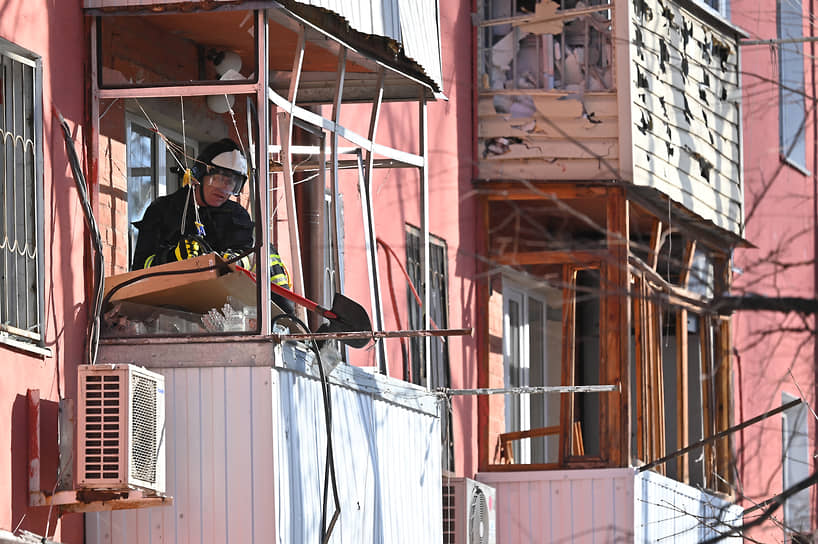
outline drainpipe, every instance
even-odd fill
[[[813,166],[812,170],[813,186],[813,290],[815,296],[818,286],[818,240],[818,128],[815,124],[818,120],[818,114],[814,106],[812,110],[813,120],[813,143]],[[813,403],[818,397],[818,348],[815,344],[818,340],[818,332],[816,330],[813,349]],[[814,62],[810,62],[811,72],[811,99],[816,100],[816,70]],[[815,437],[814,441],[813,471],[818,470],[818,424],[814,429]],[[818,495],[813,491],[812,503],[813,507],[813,519],[818,518]],[[809,40],[811,59],[816,53],[815,41]],[[811,18],[814,12],[815,0],[810,0],[809,7],[809,13]],[[815,37],[814,26],[810,23],[810,37]]]

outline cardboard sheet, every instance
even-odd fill
[[[217,255],[211,254],[190,259],[108,277],[106,278],[104,291],[105,296],[116,286],[135,278],[146,277],[119,289],[111,297],[110,302],[125,301],[148,305],[175,308],[197,313],[204,313],[213,308],[221,309],[230,295],[249,306],[255,306],[257,302],[255,282],[243,273],[231,268]],[[158,272],[170,272],[173,274],[153,275]]]

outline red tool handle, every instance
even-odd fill
[[[333,312],[323,307],[315,302],[297,294],[290,290],[270,282],[271,291],[295,303],[305,307],[310,310],[318,313],[329,319],[338,319],[338,316]],[[243,272],[256,282],[256,274],[240,266],[234,265],[236,269]]]

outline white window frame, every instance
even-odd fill
[[[6,195],[10,182],[17,184],[22,175],[22,192],[19,186],[11,190],[12,194],[24,193],[22,209],[30,213],[15,217],[13,226],[4,215],[4,224],[0,224],[0,255],[4,260],[4,268],[11,266],[16,287],[13,291],[17,294],[14,301],[5,299],[12,290],[3,285],[0,313],[0,343],[47,355],[52,352],[44,346],[44,311],[43,307],[44,279],[43,263],[44,255],[43,159],[42,62],[41,57],[0,37],[0,54],[4,59],[3,76],[7,65],[12,72],[10,77],[2,77],[4,104],[0,113],[5,118],[9,107],[31,108],[30,112],[23,110],[22,116],[27,119],[24,127],[18,127],[12,123],[11,131],[3,131],[3,141],[15,145],[14,156],[23,156],[22,167],[18,169],[16,161],[11,170],[15,176],[13,180],[8,180],[3,172],[0,190],[0,198],[6,207]],[[18,72],[22,81],[30,69],[30,89],[26,90],[24,82],[20,83],[14,78]],[[7,92],[17,93],[17,83],[23,86],[22,96],[5,96]],[[19,277],[19,258],[23,259],[23,278]],[[21,297],[26,314],[21,318],[19,314]],[[31,152],[31,164],[26,164],[25,157]],[[17,151],[16,146],[21,143],[24,149]],[[22,233],[23,239],[19,239],[19,230],[28,231]],[[20,113],[16,109],[10,113],[15,116]],[[11,273],[5,273],[9,282]],[[7,87],[9,81],[12,88]]]
[[[807,405],[802,403],[782,413],[782,490],[786,490],[797,484],[808,477],[811,472]],[[785,535],[810,533],[810,488],[801,490],[788,498],[783,505],[783,520]],[[799,398],[782,391],[782,405],[791,402]]]
[[[717,13],[726,19],[729,19],[730,13],[730,4],[729,0],[694,0],[699,3],[703,5],[709,9]]]
[[[780,43],[778,47],[779,57],[779,142],[781,159],[804,173],[808,173],[806,165],[806,143],[807,121],[805,98],[805,70],[804,43]],[[798,15],[793,15],[793,3],[797,2],[803,14],[803,2],[799,0],[776,0],[776,21],[778,38],[782,40],[804,37],[803,15]],[[790,7],[782,13],[783,6]],[[791,25],[794,17],[798,22]],[[796,30],[795,26],[801,27]]]
[[[549,338],[548,329],[548,295],[541,290],[504,276],[503,281],[503,345],[504,383],[506,388],[521,386],[531,386],[531,329],[529,321],[529,304],[532,299],[540,303],[543,311],[542,320],[542,351],[540,355],[543,366],[541,373],[543,380],[547,381],[549,365],[556,365],[561,369],[562,360],[550,361],[548,355],[549,342],[561,342],[561,338]],[[505,432],[530,430],[534,403],[540,403],[545,421],[549,420],[549,414],[546,394],[508,394],[505,400]],[[512,376],[510,361],[512,346],[511,323],[509,311],[511,302],[516,302],[520,311],[520,330],[518,335],[520,360],[519,376]],[[527,464],[532,462],[532,439],[520,440],[514,451],[515,463]],[[558,459],[558,443],[552,447],[547,447],[543,453],[546,459]],[[557,422],[559,419],[559,408],[557,408]]]
[[[131,188],[131,171],[134,166],[130,162],[130,154],[128,147],[133,125],[151,131],[155,150],[154,156],[151,160],[151,165],[153,185],[153,200],[168,194],[168,185],[167,174],[169,167],[166,160],[168,146],[163,137],[155,133],[150,123],[142,116],[128,112],[126,116],[126,130],[125,134],[126,150],[126,179],[129,192]],[[130,205],[128,211],[128,260],[129,266],[132,261],[136,240],[137,232],[132,222],[141,221],[142,217],[131,217]],[[198,143],[188,137],[185,141],[188,158],[187,167],[193,167],[193,159],[198,155]],[[183,134],[159,125],[158,130],[165,138],[175,142],[183,142]]]

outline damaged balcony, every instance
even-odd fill
[[[680,205],[661,206],[631,187],[598,182],[570,183],[495,180],[478,185],[484,196],[491,281],[485,294],[489,341],[486,358],[487,386],[506,393],[481,398],[481,480],[498,488],[498,538],[518,542],[548,526],[555,541],[596,534],[648,542],[673,536],[693,543],[741,521],[741,509],[732,504],[734,496],[730,318],[715,311],[712,302],[730,287],[729,248],[742,242],[737,236],[702,224],[701,219]],[[601,514],[573,518],[570,512],[584,512],[591,503]],[[673,453],[698,444],[678,456]],[[531,512],[517,504],[531,504]]]
[[[673,200],[719,228],[741,236],[743,229],[743,192],[741,180],[740,94],[738,40],[743,33],[694,0],[663,2],[656,0],[578,2],[574,0],[482,0],[479,4],[477,67],[477,177],[482,180],[603,181],[632,183],[649,198]]]
[[[441,97],[439,30],[434,2],[420,0],[407,30],[398,18],[384,19],[384,28],[365,27],[365,18],[313,6],[311,2],[201,2],[85,0],[86,13],[92,16],[93,134],[90,151],[96,215],[102,226],[107,281],[98,286],[100,343],[96,363],[142,365],[165,376],[167,391],[167,493],[174,497],[173,507],[89,515],[86,519],[89,542],[120,542],[131,534],[170,541],[206,540],[210,534],[231,542],[315,541],[329,536],[351,541],[392,541],[399,535],[423,542],[439,540],[442,523],[440,414],[437,401],[424,388],[386,376],[387,367],[377,259],[375,223],[370,181],[375,168],[405,168],[417,173],[420,252],[419,276],[429,285],[428,188],[426,102]],[[236,198],[254,221],[254,246],[247,256],[257,263],[269,263],[273,246],[289,268],[294,292],[332,310],[321,315],[342,320],[332,301],[349,287],[344,281],[345,259],[354,259],[343,245],[343,231],[353,220],[361,224],[364,240],[355,269],[371,298],[363,303],[373,324],[323,336],[312,334],[324,320],[299,306],[288,316],[270,291],[267,266],[253,279],[220,256],[211,254],[131,271],[140,218],[154,199],[185,189],[186,173],[204,146],[225,137],[233,138],[249,161],[249,181]],[[417,117],[417,134],[383,143],[378,135],[382,109],[406,105]],[[358,210],[343,199],[342,184],[361,194]],[[351,105],[356,122],[346,125],[340,113]],[[431,521],[416,525],[404,510],[409,503],[417,517]],[[370,350],[348,350],[379,338]],[[325,342],[321,351],[309,349],[314,338]],[[424,452],[409,458],[396,452]]]

